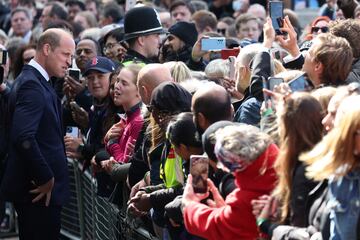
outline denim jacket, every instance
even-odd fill
[[[329,204],[331,204],[330,219],[330,239],[335,240],[340,240],[357,239],[357,228],[360,210],[360,170],[357,169],[340,178],[336,180],[332,179],[329,181],[330,193],[330,199]]]

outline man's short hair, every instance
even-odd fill
[[[322,63],[323,67],[323,71],[320,78],[321,78],[322,83],[326,84],[339,85],[345,81],[351,69],[353,60],[353,55],[352,50],[348,41],[344,38],[335,36],[331,34],[327,33],[318,35],[316,39],[322,42],[319,46],[313,50],[314,60]]]
[[[192,15],[194,13],[194,9],[192,5],[189,3],[183,0],[175,0],[170,6],[169,11],[170,13],[176,8],[180,6],[184,6],[189,9]]]
[[[84,40],[88,40],[92,41],[95,45],[96,49],[96,52],[98,56],[101,56],[101,48],[99,42],[94,39],[95,38],[89,37],[88,36],[83,38],[79,41],[79,43]]]
[[[355,19],[347,19],[345,20],[338,20],[331,22],[330,21],[329,27],[330,33],[336,36],[345,38],[349,43],[353,51],[354,58],[359,58],[360,56],[360,46],[359,42],[360,36],[360,24],[359,20]]]
[[[248,22],[253,20],[257,22],[260,28],[260,26],[259,21],[257,17],[253,15],[246,13],[241,15],[237,18],[236,19],[235,21],[236,31],[240,31],[239,30],[241,26],[242,25]]]
[[[46,31],[42,34],[41,35],[37,43],[36,50],[38,51],[42,49],[42,48],[45,44],[49,44],[50,45],[52,49],[54,49],[60,46],[61,37],[63,37],[59,34],[60,33],[53,30],[50,30]],[[63,29],[61,30],[65,32],[66,32],[70,34],[72,34],[71,33]]]
[[[211,12],[206,10],[201,10],[196,12],[192,15],[192,19],[195,23],[199,32],[203,32],[204,31],[206,27],[210,27],[213,31],[216,31],[217,27],[217,19],[214,13]]]
[[[198,113],[202,113],[204,116],[211,124],[218,121],[223,120],[228,120],[232,118],[232,114],[231,101],[230,95],[226,93],[226,95],[224,96],[215,96],[210,94],[206,94],[196,99],[193,106],[193,112],[197,114]],[[213,84],[215,85],[213,86],[219,86],[217,85]],[[226,92],[225,89],[224,92]]]
[[[58,2],[53,2],[46,5],[47,6],[51,6],[51,11],[50,9],[49,15],[50,17],[54,17],[55,16],[62,20],[64,20],[66,21],[68,17],[68,13],[66,7],[62,4]]]
[[[14,15],[15,14],[19,12],[23,12],[28,19],[32,21],[33,19],[32,15],[28,9],[24,7],[16,7],[13,11],[12,9],[11,15],[11,19]]]
[[[104,17],[111,17],[113,21],[113,23],[117,23],[123,18],[124,14],[123,10],[117,3],[113,2],[110,2],[106,4],[103,9],[103,13],[102,11]]]

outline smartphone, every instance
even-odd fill
[[[201,155],[191,155],[190,158],[190,172],[193,178],[192,183],[193,188],[195,193],[206,193],[207,191],[207,181],[208,175],[209,161],[208,157]]]
[[[227,60],[230,56],[234,56],[237,57],[240,51],[240,48],[235,48],[231,49],[225,49],[221,50],[221,58],[225,60],[226,58]]]
[[[78,69],[73,68],[69,68],[68,71],[68,75],[74,79],[75,81],[79,82],[80,80],[80,70]]]
[[[303,74],[298,77],[288,82],[289,87],[290,87],[293,92],[298,91],[306,91],[310,89],[311,89],[311,85],[309,83],[306,79],[304,75],[305,74]]]
[[[78,111],[78,112],[82,111],[80,106],[74,101],[71,101],[70,104],[70,108],[71,106],[72,110]]]
[[[1,65],[0,67],[0,83],[1,85],[4,81],[4,69]]]
[[[279,35],[284,35],[284,32],[281,31],[280,28],[283,27],[283,18],[284,20],[283,10],[284,6],[282,1],[269,1],[269,12],[272,22],[272,24],[276,34]]]
[[[228,59],[229,63],[229,79],[231,80],[235,80],[235,62],[236,58],[234,56],[230,56]]]
[[[7,61],[7,50],[0,49],[0,65],[5,65]]]
[[[69,136],[76,138],[80,137],[79,136],[79,128],[77,127],[67,126],[66,129],[66,135]]]
[[[226,48],[226,41],[224,37],[214,37],[210,38],[203,38],[201,41],[201,51],[221,50]]]
[[[274,87],[277,85],[279,85],[284,82],[284,79],[282,78],[273,77],[269,77],[267,81],[266,82],[266,86],[267,84],[266,88],[269,90],[273,91]]]

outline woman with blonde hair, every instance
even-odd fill
[[[191,75],[191,71],[184,62],[178,61],[170,61],[172,62],[167,62],[163,64],[168,67],[174,80],[174,82],[181,83],[179,82],[183,82],[192,78]]]
[[[335,121],[335,126],[323,139],[320,143],[315,146],[312,151],[302,155],[300,159],[310,166],[307,167],[307,176],[317,180],[329,179],[330,200],[329,205],[331,206],[330,217],[330,239],[358,239],[357,228],[360,210],[360,206],[359,202],[360,196],[360,104],[353,104],[360,101],[360,96],[350,96],[341,102]]]

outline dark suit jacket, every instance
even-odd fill
[[[22,72],[16,80],[10,94],[9,107],[12,114],[12,123],[10,129],[10,147],[6,170],[1,187],[1,196],[6,200],[21,203],[31,202],[34,196],[28,192],[36,187],[31,183],[33,182],[38,186],[45,183],[54,177],[55,181],[50,202],[50,205],[63,205],[66,200],[69,196],[68,177],[67,163],[63,138],[61,111],[61,104],[50,84],[45,80],[38,70],[29,65],[25,65]]]

